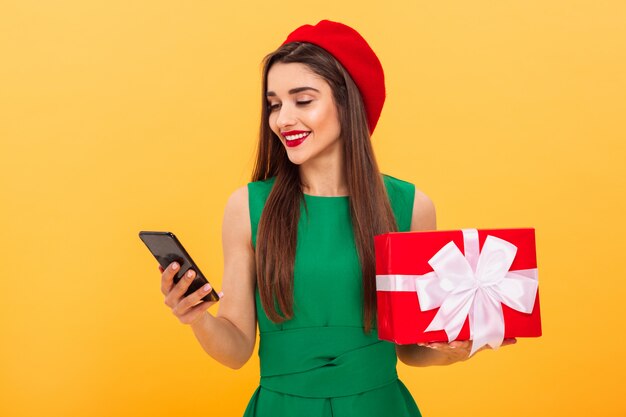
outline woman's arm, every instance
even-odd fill
[[[226,205],[223,221],[222,237],[224,264],[222,291],[224,295],[220,301],[218,311],[215,317],[206,312],[201,318],[191,326],[197,339],[208,354],[221,363],[235,369],[242,367],[252,355],[256,340],[256,318],[254,294],[255,288],[255,259],[251,241],[251,230],[249,214],[247,185],[235,191],[229,199]]]
[[[432,348],[418,345],[396,345],[396,351],[399,359],[404,363],[411,366],[447,365],[454,361],[445,354]],[[436,213],[434,205],[431,198],[416,188],[413,208],[411,225],[410,230],[415,231],[436,230]]]
[[[162,290],[165,296],[165,302],[182,323],[190,325],[197,339],[208,354],[219,362],[234,369],[238,369],[248,361],[254,349],[256,338],[256,320],[254,294],[255,288],[255,262],[254,253],[251,243],[251,229],[249,216],[247,187],[242,187],[234,192],[227,202],[224,215],[222,237],[224,261],[224,271],[222,287],[223,296],[219,302],[219,308],[216,317],[206,311],[215,302],[201,302],[201,297],[207,293],[200,290],[184,298],[184,294],[194,277],[182,279],[174,286],[171,279],[176,273],[172,263],[162,274]]]

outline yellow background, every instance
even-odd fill
[[[171,230],[178,236],[218,289],[222,286],[221,218],[228,195],[250,179],[259,115],[260,61],[297,26],[328,18],[357,27],[377,52],[386,71],[388,98],[373,139],[382,171],[413,182],[436,202],[439,229],[518,227],[536,227],[544,337],[520,340],[516,346],[481,353],[470,361],[448,367],[414,368],[398,365],[399,372],[425,416],[531,416],[626,416],[623,394],[626,269],[623,258],[625,227],[626,8],[623,1],[369,1],[264,2],[62,1],[3,0],[0,15],[0,152],[2,288],[0,307],[0,416],[240,416],[258,382],[258,357],[236,372],[224,367],[205,355],[189,328],[180,324],[162,302],[157,265],[137,235],[140,230]]]

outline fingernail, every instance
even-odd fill
[[[218,294],[219,298],[222,298],[224,296],[223,292],[219,292]]]
[[[187,273],[187,277],[191,278],[193,275],[193,271],[188,271]]]
[[[172,268],[173,270],[177,270],[179,266],[178,263],[173,263]]]
[[[203,290],[208,292],[211,288],[212,287],[208,284],[206,284],[203,286]]]

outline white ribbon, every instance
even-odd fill
[[[479,255],[479,248],[478,234],[476,229],[463,229],[465,256],[452,240],[442,248],[428,261],[434,271],[423,275],[377,275],[377,291],[417,291],[420,307],[422,311],[440,308],[425,331],[445,330],[449,341],[455,341],[465,321],[469,315],[470,337],[473,341],[470,356],[483,346],[488,345],[495,349],[501,346],[504,338],[504,320],[502,304],[524,313],[531,313],[535,302],[538,284],[536,268],[523,270],[509,271],[518,248],[508,241],[488,235]]]

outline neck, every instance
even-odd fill
[[[318,196],[345,196],[349,194],[346,180],[345,169],[342,152],[336,152],[335,154],[323,160],[316,160],[306,164],[300,165],[299,170],[303,193]]]

